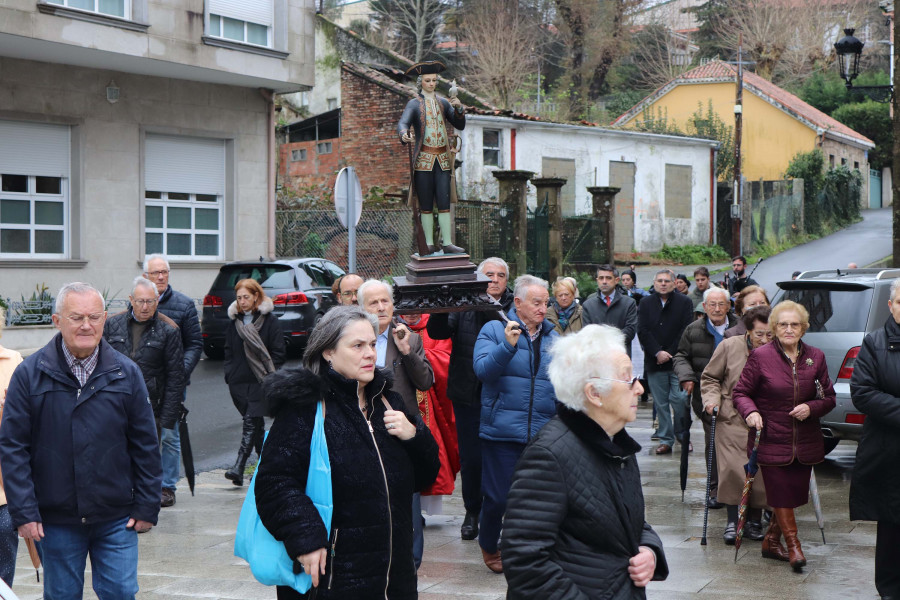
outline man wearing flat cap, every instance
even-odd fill
[[[435,93],[439,73],[446,69],[439,61],[416,63],[406,71],[406,76],[417,76],[420,90],[418,97],[409,101],[396,127],[402,144],[415,143],[414,179],[411,183],[418,200],[426,243],[432,253],[442,250],[446,254],[464,253],[463,249],[451,244],[450,191],[452,162],[454,158],[450,145],[452,128],[462,130],[465,126],[464,108],[456,96],[449,99],[439,98]],[[437,206],[441,245],[434,245],[434,206]]]

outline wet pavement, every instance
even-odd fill
[[[651,407],[642,403],[636,420],[628,429],[644,448],[639,456],[648,520],[663,539],[671,573],[667,581],[651,583],[647,595],[652,600],[680,600],[692,598],[724,599],[754,597],[819,600],[877,599],[873,582],[875,525],[848,522],[847,498],[856,445],[843,442],[816,471],[825,516],[827,544],[823,544],[811,504],[797,510],[799,533],[808,562],[802,573],[794,573],[787,564],[760,558],[760,542],[745,540],[735,564],[733,548],[722,541],[725,510],[709,511],[708,546],[701,546],[705,468],[701,451],[703,432],[697,421],[691,429],[696,451],[690,455],[690,470],[684,504],[680,501],[678,452],[660,457],[651,454],[656,445],[651,440]],[[233,536],[245,488],[234,488],[220,470],[200,474],[195,498],[190,496],[181,482],[175,507],[162,510],[159,526],[140,537],[139,598],[152,599],[216,598],[250,600],[275,599],[274,589],[256,583],[243,561],[233,556]],[[444,501],[444,515],[427,517],[425,558],[418,575],[421,600],[498,599],[505,597],[505,579],[486,570],[476,543],[459,540],[459,529],[464,511],[458,492]],[[14,589],[23,600],[41,599],[41,587],[21,544]],[[94,599],[88,573],[85,597]]]

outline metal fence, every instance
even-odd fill
[[[750,201],[750,243],[754,250],[763,244],[784,242],[803,232],[803,186],[792,181],[762,181],[746,182],[745,191]]]
[[[52,324],[51,317],[54,305],[54,300],[26,300],[14,301],[6,298],[6,325],[11,326],[42,325]],[[130,306],[128,298],[120,299],[106,300],[106,309],[111,315],[126,309]]]
[[[366,278],[376,278],[403,275],[410,256],[414,251],[414,241],[411,208],[364,210],[356,228],[357,240],[357,273]],[[276,254],[280,257],[314,257],[325,258],[347,269],[348,232],[339,222],[334,210],[286,210],[276,212]]]
[[[486,258],[496,256],[503,258],[503,245],[501,241],[501,231],[498,224],[502,218],[506,217],[505,211],[497,202],[461,201],[455,205],[456,244],[467,250],[473,262],[477,264]]]

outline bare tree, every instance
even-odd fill
[[[443,13],[447,7],[442,0],[380,0],[372,3],[372,8],[378,15],[379,26],[383,31],[391,31],[401,40],[397,49],[417,62],[422,61],[434,47],[442,22]]]
[[[629,57],[637,72],[638,79],[635,83],[641,89],[654,89],[662,86],[691,68],[693,53],[696,47],[692,45],[690,36],[673,31],[661,23],[645,26],[633,36],[632,50]]]
[[[466,15],[461,27],[462,42],[466,47],[467,84],[484,94],[502,108],[509,108],[515,100],[514,96],[535,68],[534,43],[538,28],[537,24],[528,22],[520,13],[516,0],[483,0]]]
[[[814,71],[833,61],[832,44],[838,39],[841,29],[849,24],[861,26],[872,21],[874,4],[868,0],[732,0],[728,10],[728,18],[721,21],[729,26],[716,32],[728,46],[737,49],[738,33],[743,33],[745,49],[755,64],[755,72],[763,78],[782,84],[789,84],[806,78]]]

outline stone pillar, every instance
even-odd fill
[[[614,251],[615,195],[622,189],[618,187],[588,187],[587,191],[592,195],[593,211],[592,215],[594,232],[593,241],[594,246],[591,255],[592,262],[596,264],[614,264]]]
[[[500,219],[498,226],[500,233],[502,256],[510,265],[510,282],[519,275],[527,273],[527,255],[526,251],[527,237],[527,213],[526,196],[528,181],[535,174],[531,171],[517,170],[499,170],[491,173],[499,182]]]
[[[531,183],[537,188],[537,205],[541,206],[545,202],[548,207],[549,235],[549,278],[551,283],[562,274],[563,264],[562,217],[559,202],[561,187],[566,184],[567,179],[554,177],[532,179]]]

